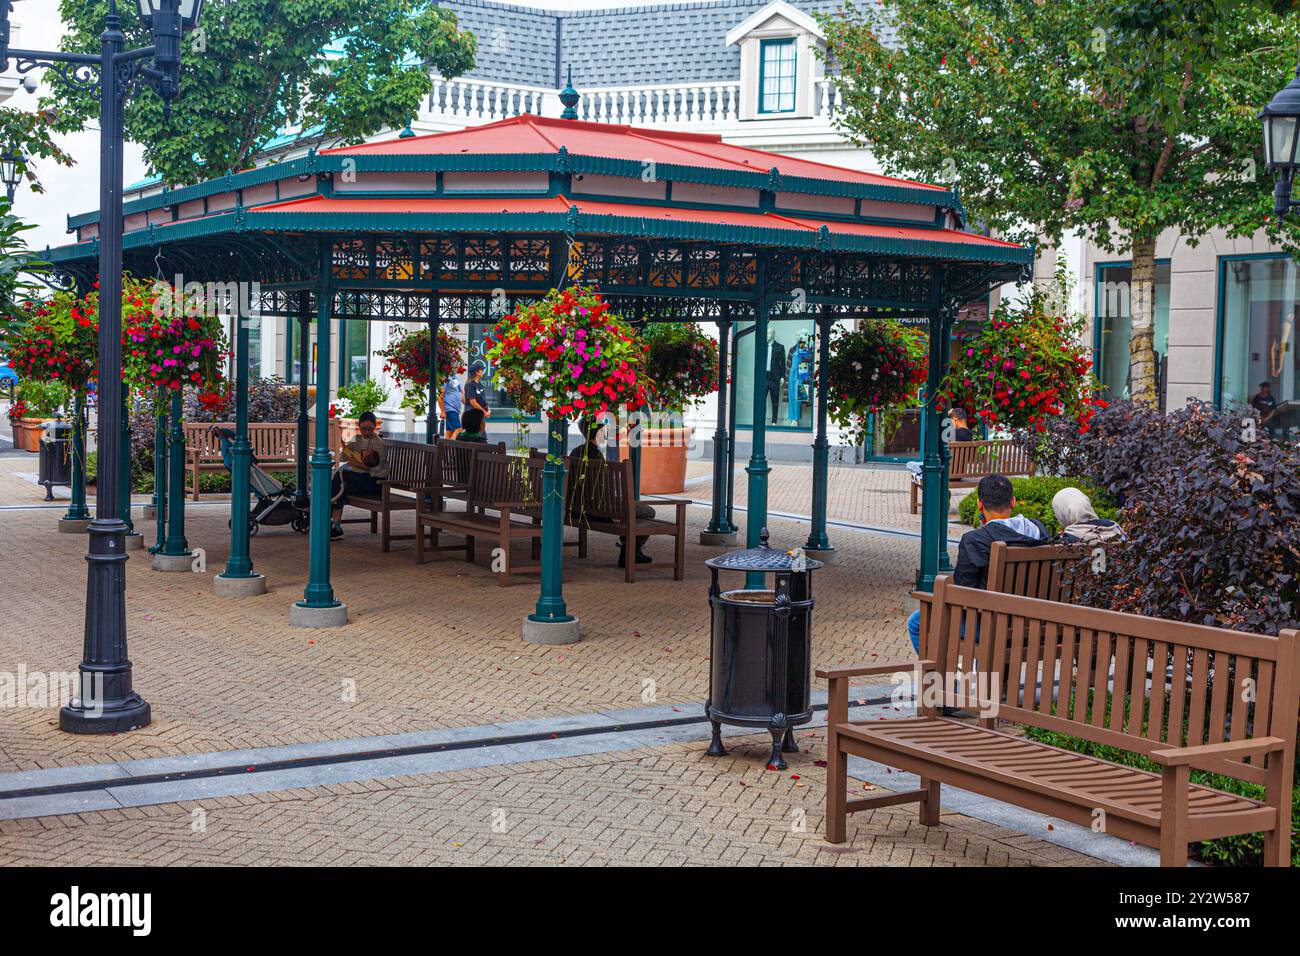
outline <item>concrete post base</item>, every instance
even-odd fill
[[[223,573],[213,577],[213,591],[216,596],[221,597],[240,598],[261,595],[267,593],[266,577],[258,572],[246,577],[226,577]]]
[[[187,552],[180,555],[168,555],[160,553],[152,555],[152,570],[163,572],[192,572],[194,557],[193,553]]]
[[[557,622],[539,622],[526,617],[523,622],[522,638],[529,643],[551,645],[561,645],[577,643],[580,639],[579,621],[576,617],[569,621]]]
[[[144,505],[142,511],[142,520],[149,521],[154,521],[157,517],[157,510],[155,506],[151,505]]]
[[[804,553],[807,558],[820,561],[828,565],[834,563],[835,550],[833,547],[824,550],[804,548]]]
[[[738,543],[738,532],[718,533],[700,532],[699,539],[701,545],[710,546],[721,546],[725,547],[734,546]]]
[[[297,627],[320,628],[339,627],[348,624],[348,609],[346,605],[341,603],[335,606],[320,608],[306,607],[299,603],[295,603],[291,608],[291,625]]]
[[[129,533],[124,536],[125,548],[129,551],[142,549],[144,540],[142,533],[137,532]]]
[[[91,523],[91,519],[75,519],[61,518],[58,523],[58,531],[61,533],[85,533]]]

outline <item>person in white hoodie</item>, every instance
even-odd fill
[[[1063,544],[1101,544],[1111,541],[1124,539],[1125,535],[1120,525],[1113,520],[1098,517],[1089,498],[1077,487],[1067,487],[1059,491],[1054,497],[1052,503],[1053,512],[1062,529],[1058,539]]]

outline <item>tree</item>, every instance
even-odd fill
[[[1132,262],[1131,395],[1143,403],[1156,403],[1154,337],[1155,242],[1163,230],[1177,229],[1191,245],[1215,227],[1242,237],[1261,229],[1289,249],[1297,248],[1296,226],[1272,220],[1271,184],[1262,173],[1261,130],[1256,114],[1286,80],[1300,45],[1300,19],[1286,13],[1293,0],[1041,0],[890,0],[890,12],[848,9],[823,19],[829,56],[841,72],[845,128],[870,146],[889,172],[958,184],[968,215],[1018,239],[1042,236],[1054,244],[1073,227],[1110,252],[1128,251]],[[879,39],[886,25],[897,31],[890,47]]]
[[[166,118],[160,98],[148,92],[132,99],[125,108],[126,136],[143,147],[146,164],[170,184],[182,185],[251,166],[261,148],[288,129],[301,129],[299,141],[350,144],[402,123],[408,111],[416,111],[431,89],[430,67],[451,78],[473,66],[476,42],[474,34],[458,29],[455,14],[422,0],[207,0],[199,29],[183,39],[180,93]],[[66,51],[97,52],[108,0],[61,0],[60,11],[68,30],[63,42]],[[57,130],[78,130],[98,120],[98,94],[65,82],[52,71],[46,74],[54,89],[45,105],[58,107]],[[122,18],[129,46],[151,43],[147,28],[127,9]]]
[[[44,192],[33,162],[34,158],[48,159],[59,165],[73,166],[73,159],[53,141],[49,131],[56,118],[56,111],[49,109],[39,109],[31,113],[9,107],[0,107],[0,150],[12,151],[25,158],[20,168],[22,177],[28,184],[32,192],[40,193]]]

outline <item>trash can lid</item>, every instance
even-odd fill
[[[804,556],[802,551],[772,549],[768,543],[770,534],[765,526],[760,532],[760,545],[755,548],[733,550],[705,561],[707,566],[714,569],[742,571],[775,572],[804,572],[822,568],[824,563]]]

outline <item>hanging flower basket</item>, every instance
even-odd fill
[[[123,285],[123,359],[124,377],[134,387],[171,393],[190,387],[211,393],[221,380],[225,341],[221,318],[212,311],[203,299],[186,299],[179,289],[160,295],[161,282],[148,286],[136,280],[126,279]]]
[[[563,418],[601,414],[624,406],[633,410],[646,405],[650,385],[645,368],[645,347],[627,322],[612,312],[599,292],[589,286],[550,291],[542,300],[521,306],[501,319],[484,339],[485,353],[494,370],[494,379],[510,396],[521,413]]]
[[[698,405],[718,388],[718,343],[691,321],[648,323],[640,334],[646,348],[646,371],[653,385],[651,401],[656,408],[672,412],[683,412]]]
[[[905,326],[893,319],[872,319],[861,322],[858,328],[851,331],[837,330],[829,346],[829,361],[817,374],[827,376],[827,416],[857,443],[863,440],[874,415],[877,427],[887,434],[892,431],[900,411],[918,404],[918,389],[927,378],[927,336],[923,331]]]
[[[411,409],[416,416],[424,416],[428,411],[430,332],[428,328],[411,330],[398,327],[393,329],[387,346],[376,353],[384,360],[383,370],[390,375],[403,393],[401,407]],[[438,336],[438,390],[452,375],[465,372],[464,345],[456,335],[454,326],[449,330],[440,326]]]

